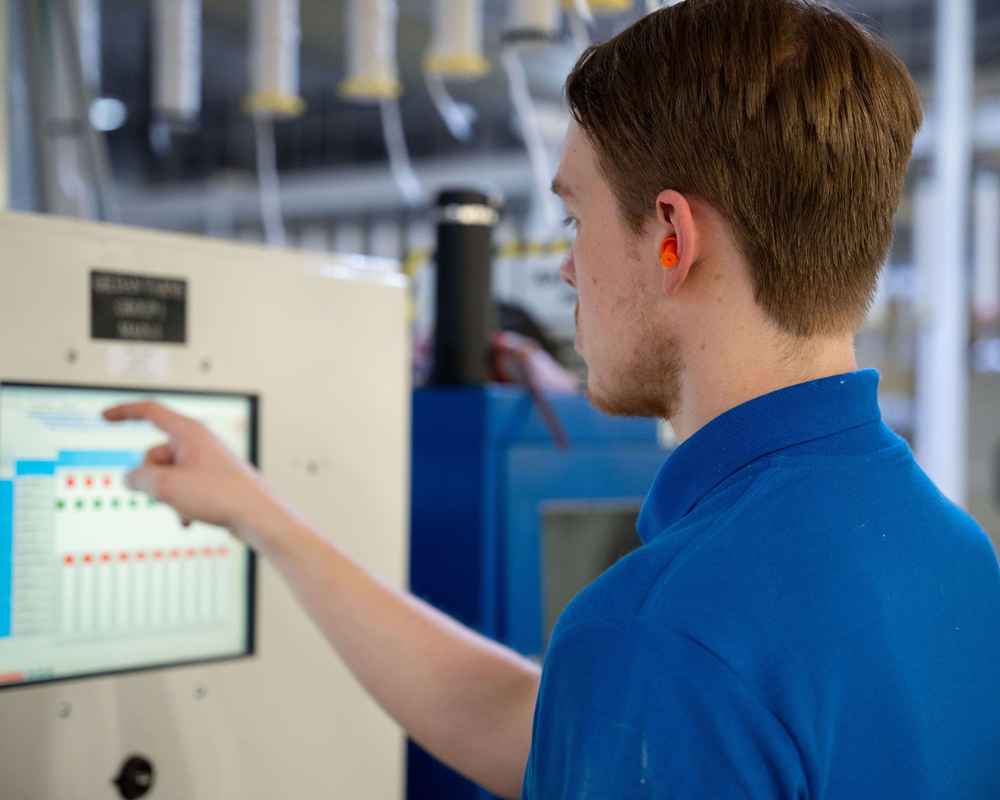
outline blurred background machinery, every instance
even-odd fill
[[[532,311],[563,345],[572,339],[573,293],[558,281],[558,264],[567,245],[553,202],[541,191],[568,121],[560,93],[563,79],[585,42],[605,40],[657,4],[645,2],[590,2],[591,22],[557,2],[519,4],[503,0],[443,4],[429,0],[276,3],[272,18],[248,0],[187,0],[171,3],[95,0],[9,0],[10,206],[251,241],[282,241],[301,249],[377,256],[415,276],[418,343],[429,335],[433,292],[428,262],[434,236],[428,209],[437,189],[474,179],[503,195],[506,211],[496,234],[495,295]],[[974,382],[1000,369],[998,186],[1000,171],[1000,4],[928,0],[855,0],[844,8],[886,37],[904,59],[920,85],[927,111],[884,285],[861,345],[862,360],[883,370],[887,411],[902,433],[917,431],[916,404],[938,408],[918,399],[917,339],[944,301],[949,286],[928,286],[914,253],[934,251],[932,274],[941,275],[940,253],[961,260],[965,278],[958,287],[965,312],[951,324],[949,345],[932,357]],[[956,497],[977,496],[983,489],[965,485],[963,466],[950,464]],[[921,186],[938,177],[924,223],[919,223]],[[921,229],[933,237],[936,247],[914,247]],[[957,331],[961,326],[964,356],[957,367]],[[72,69],[70,42],[75,40],[80,69]],[[985,438],[955,431],[964,442]]]

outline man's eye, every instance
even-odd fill
[[[571,216],[567,216],[563,221],[563,225],[569,229],[575,232],[579,226],[579,222],[575,217]]]

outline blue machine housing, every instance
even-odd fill
[[[528,393],[520,387],[495,385],[481,388],[426,388],[413,392],[410,584],[412,592],[470,627],[530,657],[541,658],[544,639],[541,537],[542,508],[549,502],[612,501],[639,504],[668,453],[658,442],[655,420],[614,417],[596,411],[582,395],[552,396],[551,402],[570,439],[567,451],[558,449]],[[442,765],[411,742],[408,751],[408,797],[412,800],[468,800],[491,796]]]

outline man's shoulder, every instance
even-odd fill
[[[567,609],[567,622],[596,618],[650,618],[692,631],[709,621],[741,620],[754,626],[779,624],[782,619],[800,618],[807,608],[817,615],[837,616],[845,592],[877,594],[896,589],[891,583],[907,571],[941,570],[957,576],[976,564],[988,571],[997,565],[988,537],[969,515],[945,498],[915,463],[907,447],[889,451],[859,456],[828,458],[779,456],[765,459],[719,487],[680,522],[617,563],[580,594]]]
[[[669,529],[620,559],[577,595],[568,606],[561,617],[556,631],[592,620],[618,620],[624,625],[641,617],[651,600],[656,601],[666,591],[671,591],[676,584],[678,573],[689,574],[694,571],[719,567],[701,563],[700,553],[707,537],[721,535],[725,538],[738,524],[740,509],[748,496],[753,497],[760,474],[740,475],[726,483],[706,504]]]

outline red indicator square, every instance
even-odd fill
[[[72,565],[75,563],[75,559],[72,554],[68,554],[64,556],[64,565]]]
[[[127,552],[123,552],[119,554],[119,561],[123,562],[127,562],[129,560],[129,556]]]
[[[104,488],[110,488],[112,484],[111,476],[105,476],[102,480],[102,484]]]
[[[203,556],[207,557],[211,557],[213,554],[213,549],[209,547],[205,547],[202,552]]]
[[[192,548],[193,549],[188,549],[186,552],[187,557],[192,558],[196,556],[196,550]]]
[[[67,488],[74,488],[76,485],[76,480],[75,476],[67,476],[66,483]]]
[[[228,554],[228,548],[224,547],[221,547],[217,549],[217,551],[218,555],[223,556],[229,555]]]
[[[86,476],[84,480],[84,484],[86,488],[92,488],[94,482],[92,477],[90,476]]]
[[[162,559],[163,557],[163,552],[160,550],[155,550],[153,554],[153,558],[156,559]]]
[[[83,556],[83,562],[87,564],[89,564],[93,563],[93,555],[89,553],[88,553]]]
[[[100,557],[100,559],[102,563],[106,563],[111,561],[111,557],[110,553],[102,553]]]
[[[145,560],[146,556],[146,554],[142,551],[138,551],[135,556],[136,560],[141,561]]]
[[[175,549],[170,552],[170,557],[175,559],[180,557],[180,551]]]

